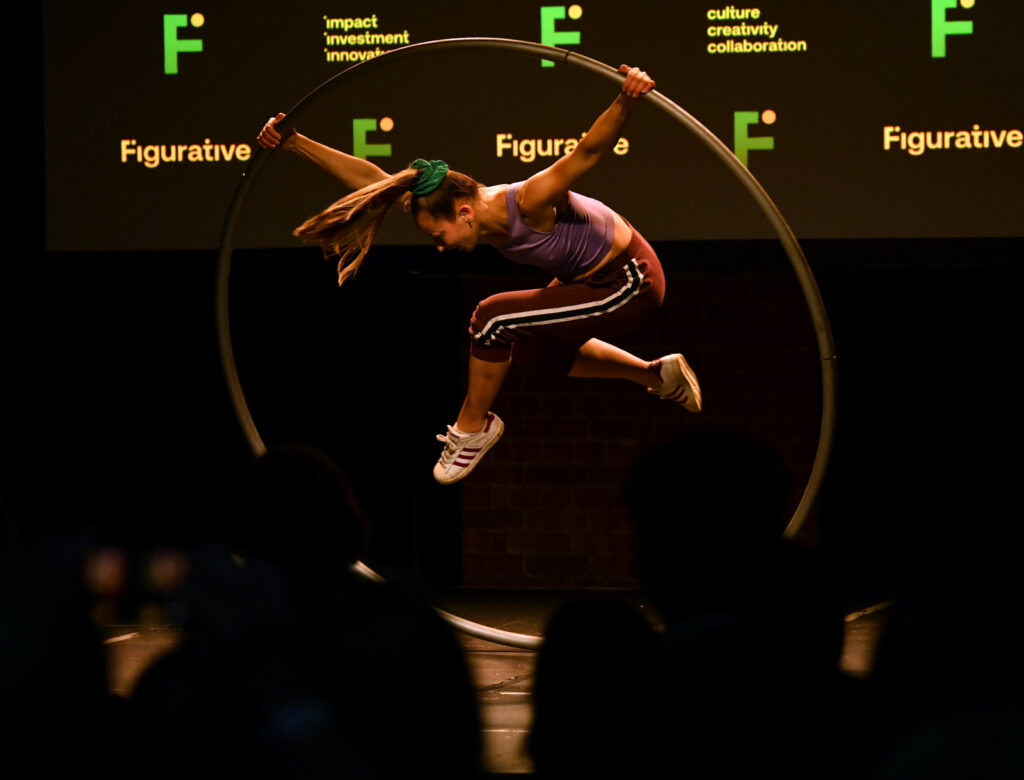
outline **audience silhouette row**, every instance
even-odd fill
[[[1021,568],[1006,578],[950,572],[892,600],[869,677],[853,677],[841,671],[845,603],[834,569],[819,553],[784,540],[786,473],[772,453],[748,437],[706,430],[662,443],[643,454],[624,482],[635,523],[640,571],[656,619],[627,599],[592,593],[570,600],[550,617],[537,658],[528,751],[538,777],[622,777],[745,778],[768,775],[861,780],[1024,777],[1024,624]],[[477,695],[461,644],[420,587],[408,580],[372,581],[352,568],[370,545],[371,530],[343,473],[325,453],[306,446],[281,446],[254,460],[223,488],[215,513],[218,532],[186,552],[187,565],[165,596],[182,640],[143,671],[129,697],[113,696],[97,614],[95,541],[85,533],[26,537],[0,505],[7,537],[0,553],[0,639],[8,766],[38,777],[102,766],[105,773],[168,778],[473,778],[485,776]]]

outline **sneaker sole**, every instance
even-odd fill
[[[494,419],[497,424],[497,433],[476,455],[472,463],[459,471],[455,477],[446,476],[442,469],[440,477],[438,474],[438,469],[439,463],[435,465],[434,476],[435,481],[441,484],[453,484],[463,479],[469,475],[487,453],[500,439],[503,434],[504,428],[503,421],[495,415]]]

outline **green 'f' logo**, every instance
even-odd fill
[[[946,39],[948,35],[969,35],[973,33],[973,22],[968,20],[954,21],[947,21],[947,11],[958,6],[958,0],[931,0],[931,57],[936,58],[944,58],[946,54]],[[974,6],[976,0],[959,0],[959,5],[966,10]]]
[[[768,125],[772,124],[776,121],[777,115],[773,110],[769,109],[762,112],[752,111],[734,111],[734,153],[744,166],[749,168],[749,152],[753,150],[772,150],[774,146],[774,138],[770,136],[750,136],[749,132],[750,126],[762,122]]]
[[[368,133],[377,131],[388,132],[394,128],[394,121],[389,117],[383,117],[378,127],[378,120],[373,118],[355,118],[352,123],[353,133],[353,156],[365,159],[372,157],[390,157],[392,153],[392,147],[390,143],[373,143],[367,140]]]
[[[169,76],[178,74],[178,53],[195,52],[203,52],[203,41],[199,39],[178,39],[178,30],[190,25],[197,28],[202,27],[205,22],[204,16],[199,13],[194,13],[190,17],[184,14],[163,14],[164,61],[164,73]]]
[[[567,15],[572,20],[578,20],[582,17],[583,9],[579,4],[573,4],[567,8],[563,6],[541,6],[540,11],[540,41],[543,45],[557,47],[568,45],[578,45],[582,39],[580,31],[560,30],[556,29],[556,22],[565,19]],[[549,60],[542,60],[542,67],[553,67],[554,63]]]

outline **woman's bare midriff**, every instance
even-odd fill
[[[600,262],[585,272],[573,278],[573,282],[582,281],[595,273],[626,249],[632,239],[632,229],[618,213],[613,213],[615,225],[615,231],[612,246]]]

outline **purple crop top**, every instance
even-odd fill
[[[524,182],[510,184],[506,192],[509,226],[509,239],[497,250],[513,262],[537,266],[564,281],[570,280],[600,262],[612,246],[615,232],[614,212],[601,202],[572,192],[568,193],[569,203],[567,211],[559,215],[553,230],[547,233],[535,230],[525,223],[515,200],[516,193]]]

